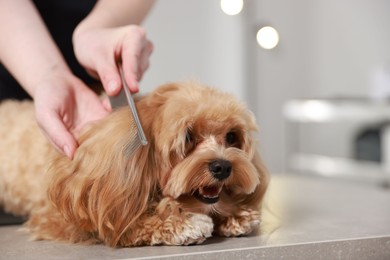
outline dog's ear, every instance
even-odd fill
[[[120,244],[121,236],[132,227],[142,213],[146,211],[156,181],[154,175],[155,166],[153,161],[147,159],[153,151],[150,145],[142,146],[130,154],[130,149],[135,129],[131,124],[131,116],[128,108],[124,107],[114,112],[106,118],[90,127],[81,136],[79,140],[79,147],[72,161],[64,156],[59,156],[53,161],[48,173],[51,179],[48,192],[49,198],[57,209],[68,222],[77,226],[81,229],[90,233],[112,246]],[[147,117],[143,121],[141,115],[141,119],[144,129],[150,129],[151,118]],[[140,106],[138,111],[142,116],[145,112]],[[137,106],[144,101],[142,99],[137,102]],[[152,112],[150,107],[148,113]]]
[[[245,135],[242,148],[248,155],[250,159],[251,157],[251,162],[255,167],[257,171],[260,184],[258,185],[253,193],[248,195],[245,199],[245,204],[255,206],[253,207],[258,207],[261,202],[266,191],[268,186],[269,181],[269,177],[268,172],[258,150],[258,142],[254,139],[254,134],[258,132],[258,128],[254,114],[251,111],[247,110],[244,116],[241,117],[245,120],[246,135]]]
[[[268,172],[260,156],[259,152],[255,149],[254,154],[252,161],[252,163],[255,167],[257,171],[259,180],[260,182],[258,186],[256,188],[254,192],[246,196],[243,202],[245,205],[249,205],[257,209],[260,205],[263,198],[267,189],[269,182],[269,177]]]
[[[164,138],[161,138],[161,134],[162,130],[166,127],[164,124],[164,119],[167,115],[174,116],[175,111],[170,110],[166,110],[166,106],[167,102],[172,96],[177,96],[177,92],[179,92],[182,86],[178,83],[168,83],[170,84],[163,85],[159,87],[148,95],[138,104],[138,108],[144,112],[140,115],[142,122],[151,127],[144,129],[150,137],[150,142],[153,147],[160,147],[155,151],[155,155],[158,156],[159,164],[158,170],[165,171],[161,168],[163,168],[171,163],[167,160],[169,152],[167,149],[162,149],[165,151],[161,151],[162,147],[167,148],[169,147],[164,144],[168,141]],[[165,156],[160,156],[165,153]],[[160,173],[156,173],[157,175]]]
[[[244,114],[241,117],[242,120],[244,120],[244,125],[241,127],[245,130],[243,134],[242,145],[241,149],[247,153],[249,158],[254,158],[256,150],[256,143],[253,137],[254,137],[254,133],[257,133],[258,129],[255,118],[252,112],[248,110],[246,110]]]

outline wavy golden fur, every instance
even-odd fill
[[[29,217],[26,226],[36,239],[62,240],[73,242],[83,242],[104,243],[113,247],[163,244],[172,245],[200,243],[213,234],[225,236],[236,236],[250,233],[258,227],[260,219],[260,205],[268,183],[266,171],[261,161],[252,135],[257,129],[253,116],[245,107],[229,94],[191,82],[164,85],[149,94],[137,99],[136,104],[149,144],[129,153],[135,130],[128,107],[120,108],[104,119],[88,126],[78,139],[79,147],[72,161],[54,151],[39,131],[34,119],[33,106],[30,102],[5,101],[0,106],[0,203],[7,211]]]

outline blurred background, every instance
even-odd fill
[[[255,114],[260,128],[259,137],[261,153],[271,172],[300,171],[347,177],[355,174],[365,179],[387,178],[389,155],[385,143],[389,141],[387,123],[390,118],[390,110],[386,101],[390,92],[390,1],[382,0],[296,0],[292,1],[272,0],[166,0],[158,1],[144,25],[150,38],[156,47],[151,60],[151,67],[144,77],[141,90],[148,91],[166,82],[189,79],[196,79],[206,84],[232,93],[245,102]]]

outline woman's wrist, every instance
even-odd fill
[[[71,76],[73,76],[71,71],[65,62],[57,62],[49,63],[45,64],[38,68],[34,71],[30,71],[30,75],[26,77],[26,82],[24,87],[34,100],[37,88],[43,85],[42,83],[47,81],[51,78],[55,79],[59,79]]]

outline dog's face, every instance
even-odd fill
[[[257,128],[252,114],[232,96],[217,90],[193,85],[179,86],[171,85],[161,89],[157,96],[164,99],[155,116],[152,133],[161,167],[159,180],[164,196],[170,196],[176,199],[189,200],[195,199],[206,205],[218,203],[221,196],[235,196],[253,193],[260,182],[260,178],[258,170],[253,163],[255,149],[251,134]]]

